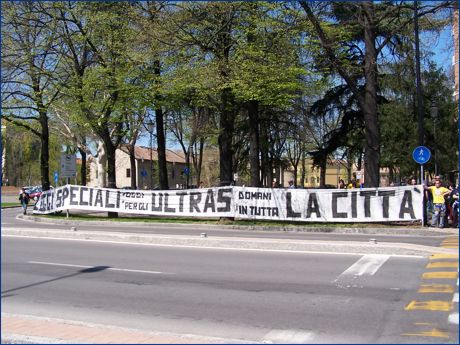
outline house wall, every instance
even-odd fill
[[[142,160],[138,159],[136,162],[137,184],[137,189],[150,189],[158,188],[158,161],[153,161],[153,188],[151,184],[152,178],[150,160]],[[127,176],[127,169],[130,169],[130,162],[129,155],[123,151],[118,149],[116,152],[116,182],[117,188],[130,187],[131,185],[131,178]],[[170,189],[185,187],[185,176],[183,172],[186,166],[185,163],[177,162],[167,162],[168,178],[168,184]],[[87,185],[93,187],[97,186],[97,165],[94,160],[89,163],[90,169],[90,176]],[[190,184],[196,184],[195,179],[190,179]],[[145,176],[141,173],[145,170]]]
[[[89,160],[87,165],[89,169],[89,174],[87,182],[87,186],[94,187],[98,186],[97,185],[97,165],[94,158],[90,161]]]
[[[117,149],[115,153],[116,165],[116,184],[118,188],[128,187],[131,186],[131,178],[126,176],[127,174],[126,170],[131,168],[130,167],[130,162],[129,155],[121,150]]]
[[[346,180],[347,172],[345,167],[342,164],[339,163],[335,164],[328,164],[326,167],[326,175],[325,184],[332,186],[337,186],[340,179]],[[305,185],[302,187],[308,188],[312,188],[319,187],[320,183],[320,169],[312,169],[312,162],[307,159],[306,164]],[[295,178],[292,170],[286,170],[282,173],[284,174],[284,178],[282,182],[283,187],[288,187],[289,180]],[[300,187],[301,169],[299,165],[297,177],[297,186]]]

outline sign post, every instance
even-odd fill
[[[421,174],[420,181],[422,185],[424,182],[424,174],[423,165],[427,162],[428,162],[431,157],[431,153],[429,149],[427,147],[423,146],[417,146],[413,151],[412,156],[415,162],[419,163],[420,164]],[[423,207],[424,211],[423,213],[422,226],[425,224],[425,199],[424,197]]]
[[[74,154],[68,154],[62,153],[61,156],[61,177],[70,178],[75,178],[76,176],[76,155]]]
[[[76,155],[74,154],[70,154],[62,153],[61,156],[60,167],[61,165],[61,176],[67,178],[67,184],[70,184],[70,179],[71,177],[75,178],[76,176]],[[69,215],[69,211],[67,208],[66,212],[66,216],[68,219]]]

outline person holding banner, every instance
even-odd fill
[[[431,227],[436,227],[439,220],[439,228],[444,228],[445,219],[446,213],[446,206],[444,197],[450,194],[451,192],[450,190],[442,186],[440,179],[435,179],[435,185],[430,187],[424,186],[424,189],[430,191],[433,201],[433,212],[431,222]]]

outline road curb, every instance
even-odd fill
[[[83,240],[127,243],[143,245],[186,247],[217,249],[256,250],[269,251],[331,253],[364,255],[369,254],[410,256],[428,256],[435,253],[446,253],[453,254],[458,252],[454,249],[450,249],[405,243],[393,243],[326,241],[298,240],[290,240],[251,238],[236,238],[210,237],[200,237],[184,236],[123,233],[111,233],[100,231],[56,230],[41,230],[2,228],[2,236],[12,236],[48,238],[74,240]]]

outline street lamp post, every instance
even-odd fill
[[[438,163],[437,146],[436,129],[438,118],[438,107],[436,101],[433,100],[431,103],[431,115],[433,119],[433,126],[434,146],[434,150],[435,170],[435,174],[437,177],[438,173]]]
[[[153,135],[154,123],[150,121],[150,122],[147,123],[148,130],[150,134],[150,189],[153,189]]]

